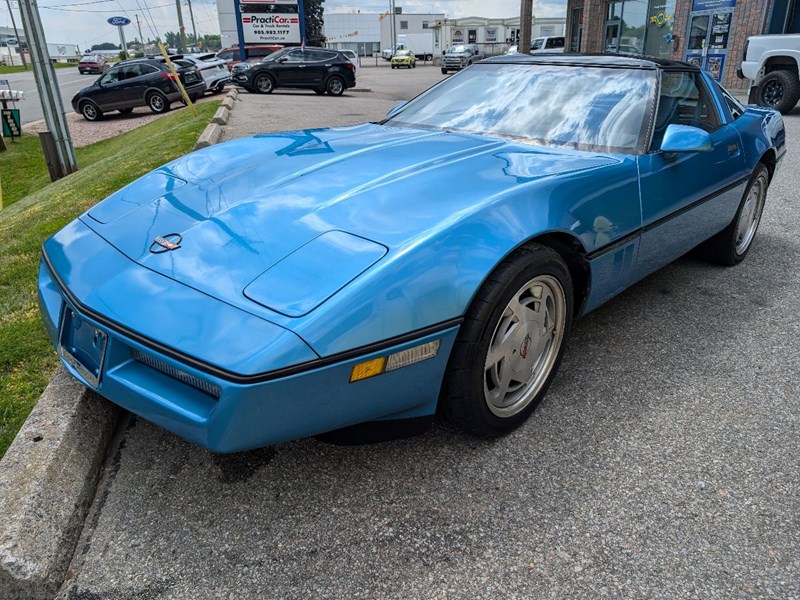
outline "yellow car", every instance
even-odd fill
[[[399,68],[404,66],[408,68],[415,68],[416,64],[416,56],[409,50],[398,50],[391,60],[391,65],[392,69]]]

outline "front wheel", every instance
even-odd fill
[[[345,87],[344,81],[340,78],[335,76],[328,79],[326,86],[326,90],[329,95],[334,96],[340,96],[344,93]]]
[[[80,106],[80,111],[82,116],[88,121],[93,122],[102,119],[103,113],[95,103],[90,101],[84,101]]]
[[[769,73],[760,82],[757,89],[757,105],[776,109],[783,114],[790,112],[800,99],[800,80],[796,73],[786,70],[777,70]]]
[[[170,104],[165,95],[160,92],[152,92],[147,98],[147,105],[153,113],[160,114],[165,113],[170,109]]]
[[[763,164],[759,163],[746,188],[738,210],[734,219],[728,227],[699,246],[697,250],[702,257],[712,262],[727,266],[733,266],[744,260],[751,246],[761,220],[766,200],[766,196],[769,183],[769,172]]]
[[[441,73],[445,75],[448,74],[448,70],[444,68],[442,68],[441,71]]]
[[[261,74],[256,77],[254,81],[254,87],[256,92],[263,94],[270,94],[273,92],[275,85],[272,77],[266,74]]]
[[[482,437],[495,437],[508,433],[526,420],[543,398],[557,371],[571,330],[573,311],[573,288],[569,269],[559,254],[550,248],[535,243],[518,250],[502,262],[479,291],[468,311],[450,357],[444,381],[440,406],[442,414],[461,428]]]

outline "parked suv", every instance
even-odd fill
[[[271,55],[258,63],[240,63],[234,66],[232,73],[233,82],[251,92],[268,94],[280,87],[313,89],[317,94],[327,93],[334,96],[340,96],[347,89],[356,86],[355,66],[340,52],[321,48],[307,47],[305,48],[287,48]]]
[[[190,63],[197,68],[206,84],[207,90],[213,93],[218,93],[223,91],[226,84],[231,81],[231,75],[224,62],[213,53],[180,55],[170,56],[171,60],[182,60]]]
[[[255,62],[259,61],[273,53],[284,48],[283,45],[270,44],[266,45],[255,45],[245,46],[245,54],[247,62]],[[240,52],[238,47],[231,47],[219,51],[215,56],[225,62],[228,70],[232,71],[233,66],[240,63]]]
[[[747,41],[741,66],[737,73],[740,78],[751,80],[750,102],[763,106],[777,109],[784,114],[792,110],[800,99],[800,79],[798,75],[798,65],[800,65],[800,34],[780,34],[752,36]]]
[[[171,103],[182,98],[179,88],[166,64],[159,59],[138,59],[119,63],[111,68],[92,85],[77,92],[72,100],[72,108],[90,122],[102,119],[103,113],[116,110],[123,114],[130,113],[135,107],[148,106],[153,113],[162,113],[168,111]],[[206,86],[199,71],[187,62],[177,60],[173,63],[190,99],[197,99],[205,92]]]
[[[442,74],[446,74],[450,71],[458,71],[483,59],[483,57],[477,45],[458,44],[451,47],[443,56],[441,69]]]

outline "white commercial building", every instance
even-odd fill
[[[382,15],[375,13],[331,13],[325,12],[323,31],[326,38],[328,47],[339,50],[353,50],[363,57],[381,53],[381,23]]]

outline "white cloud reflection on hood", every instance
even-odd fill
[[[580,148],[627,150],[636,148],[648,100],[655,81],[655,74],[649,71],[586,67],[527,65],[478,65],[454,77],[410,104],[395,119],[400,122],[464,131],[528,138],[543,143],[563,144]]]

